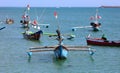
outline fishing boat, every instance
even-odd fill
[[[88,37],[87,36],[86,41],[88,45],[92,45],[105,46],[120,46],[120,40],[116,41],[113,41],[107,40],[100,38],[96,38]]]
[[[35,52],[44,51],[54,51],[54,56],[55,54],[56,59],[66,59],[67,57],[68,51],[67,47],[65,47],[62,43],[63,40],[60,35],[60,31],[58,30],[57,29],[58,36],[59,34],[58,39],[59,43],[58,46],[51,46],[53,47],[48,46],[42,47],[37,47],[41,49],[34,48],[30,48],[28,55],[30,56],[31,52]],[[42,49],[44,48],[50,48],[48,49]],[[50,49],[51,47],[52,49]],[[53,49],[53,48],[54,48],[55,49]]]
[[[44,31],[40,30],[34,33],[30,31],[26,31],[23,33],[23,37],[27,39],[34,40],[39,40],[41,36],[43,33],[43,32]]]
[[[64,60],[62,59],[67,59],[68,51],[79,51],[77,50],[82,51],[89,51],[90,55],[93,55],[94,53],[95,52],[91,49],[90,48],[89,46],[67,46],[63,45],[62,41],[64,40],[62,39],[61,34],[59,28],[58,30],[56,30],[58,36],[58,40],[59,44],[56,46],[47,46],[35,47],[31,47],[27,53],[28,53],[29,57],[31,57],[32,53],[33,52],[37,52],[50,51],[54,51],[55,58],[57,59]],[[88,48],[90,49],[87,49]]]
[[[34,47],[30,47],[28,51],[27,49],[27,53],[30,58],[32,55],[32,53],[36,52],[40,52],[53,51],[54,53],[55,58],[58,59],[62,60],[67,59],[68,53],[70,51],[88,51],[91,56],[94,54],[95,50],[90,48],[90,46],[76,46],[70,45],[66,45],[60,44],[62,45],[58,44],[60,45],[50,46],[44,46]]]
[[[10,18],[6,18],[6,22],[5,20],[6,24],[13,24],[14,22],[14,20]]]
[[[24,38],[26,38],[26,39],[30,39],[30,40],[39,40],[41,38],[41,36],[43,34],[43,31],[40,29],[40,26],[38,25],[38,23],[36,19],[32,21],[29,21],[27,22],[27,26],[26,25],[23,26],[26,28],[26,31],[23,33]],[[34,29],[37,29],[38,31],[33,33],[32,31],[29,30],[29,28],[34,28]],[[30,8],[29,8],[29,5],[27,6],[27,10],[29,10]],[[30,25],[32,25],[30,26]],[[27,18],[28,19],[28,18]],[[30,25],[29,24],[30,24]],[[27,28],[26,27],[27,27]]]
[[[92,26],[94,32],[95,31],[99,31],[100,29],[101,23],[98,22],[98,19],[101,19],[101,16],[98,15],[98,10],[96,10],[96,12],[95,16],[91,16],[90,19],[91,20],[95,20],[89,24]]]
[[[28,28],[30,23],[31,23],[29,14],[30,6],[28,4],[27,7],[25,10],[23,15],[22,16],[22,20],[20,20],[20,22],[23,28]]]
[[[98,15],[98,10],[96,10],[96,12],[95,16],[91,16],[90,19],[91,20],[93,20],[90,24],[89,26],[82,26],[72,27],[72,31],[76,31],[78,29],[83,29],[84,27],[84,29],[88,28],[92,28],[94,32],[95,31],[99,31],[100,29],[101,23],[98,22],[98,19],[101,19],[101,16]]]

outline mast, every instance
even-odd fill
[[[56,19],[58,24],[57,25],[58,29],[56,30],[58,37],[59,44],[60,46],[63,40],[61,36],[60,28],[58,18],[57,20],[58,17],[57,12],[54,12],[54,15]]]
[[[96,9],[96,13],[94,19],[95,19],[95,23],[98,24],[98,19],[101,19],[101,16],[98,15],[98,9]]]
[[[96,25],[98,22],[98,9],[96,9],[95,20]]]
[[[54,15],[57,21],[57,25],[59,31],[60,29],[58,18],[57,12],[54,12]]]

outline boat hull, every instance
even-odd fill
[[[67,57],[68,51],[64,46],[60,45],[59,46],[55,48],[54,53],[56,58],[59,59],[66,59]]]
[[[106,41],[102,39],[94,38],[87,38],[86,40],[88,45],[92,45],[105,46],[120,46],[120,40],[118,41]]]
[[[14,22],[14,20],[12,19],[6,19],[6,24],[13,24]]]
[[[23,33],[24,38],[32,40],[39,40],[43,32],[41,30],[37,32],[31,34]]]

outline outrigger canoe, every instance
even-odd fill
[[[62,59],[60,60],[64,59],[67,59],[68,53],[70,51],[89,51],[89,54],[92,55],[94,54],[95,50],[94,49],[90,49],[90,46],[74,46],[70,45],[72,46],[68,45],[70,46],[64,45],[57,45],[53,46],[44,46],[34,47],[30,47],[28,51],[27,52],[30,58],[32,56],[32,52],[41,52],[50,51],[54,51],[55,58],[58,59]]]
[[[34,33],[30,32],[32,33],[28,33],[24,32],[23,34],[24,38],[32,40],[39,40],[42,34],[43,34],[42,30],[40,30]]]
[[[92,45],[105,46],[120,46],[120,40],[116,41],[104,40],[100,38],[94,38],[88,37],[87,36],[86,41],[88,45]]]

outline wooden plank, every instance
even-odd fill
[[[54,48],[58,46],[40,46],[38,47],[31,47],[28,49],[38,49],[49,48]]]
[[[68,48],[69,51],[96,51],[94,49],[82,48]]]
[[[55,49],[49,49],[51,48],[47,49],[37,49],[27,50],[30,52],[38,52],[49,51],[53,51]]]
[[[88,51],[90,49],[82,48],[69,48],[69,51]]]
[[[50,51],[54,51],[54,48],[49,48],[45,49],[33,49],[27,50],[30,52],[37,52]],[[68,48],[68,51],[91,51],[89,50],[96,51],[94,49],[82,48]]]
[[[54,45],[56,46],[45,46],[33,47],[28,48],[30,49],[37,49],[50,48],[55,48],[59,45]],[[63,45],[67,48],[90,48],[90,46],[79,46],[67,45]]]
[[[66,45],[67,48],[90,48],[90,46],[76,46],[70,45]]]

